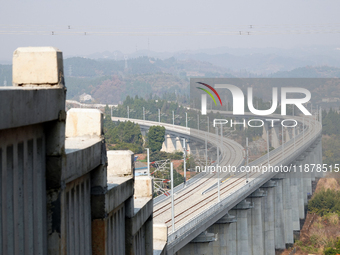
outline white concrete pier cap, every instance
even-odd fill
[[[55,85],[64,86],[63,60],[62,53],[59,49],[52,47],[19,47],[14,51],[13,56],[13,86],[38,85]]]

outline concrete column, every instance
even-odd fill
[[[248,237],[249,239],[248,232],[248,224],[247,219],[248,217],[247,210],[252,208],[252,207],[248,201],[244,200],[232,209],[236,210],[237,214],[236,233],[236,241],[237,253],[235,254],[242,255],[247,255],[249,254],[249,250]]]
[[[278,148],[280,145],[280,141],[279,137],[280,127],[276,125],[272,128],[271,129],[271,146],[275,148]]]
[[[167,152],[165,151],[167,151],[166,144],[166,138],[165,140],[162,144],[162,146],[161,151]]]
[[[266,142],[267,140],[267,132],[269,128],[269,124],[268,123],[264,123],[263,128],[263,132],[262,137]]]
[[[315,164],[313,154],[313,148],[312,151],[309,152],[305,161],[308,165],[309,163],[309,172],[305,173],[306,185],[306,196],[307,200],[305,204],[307,205],[308,201],[308,195],[312,195],[312,179],[313,174],[312,170],[315,171],[315,165],[313,169],[313,166],[310,164]]]
[[[166,152],[172,153],[173,152],[176,150],[174,145],[173,140],[171,137],[171,135],[167,134],[166,137]]]
[[[291,182],[290,173],[286,173],[284,178],[283,181],[283,205],[284,221],[285,229],[284,227],[285,233],[285,240],[286,248],[291,247],[292,247],[294,243],[293,236],[293,222],[292,209],[292,205],[291,186]]]
[[[311,160],[312,160],[311,163],[315,164],[315,166],[313,170],[313,173],[312,171],[310,175],[311,179],[311,183],[313,181],[315,181],[316,166],[317,162],[316,161],[315,147],[315,145],[314,147],[310,154]],[[312,187],[310,191],[311,196],[312,194]]]
[[[176,137],[176,149],[177,151],[181,151],[182,153],[183,149],[182,142],[180,138],[178,137]]]
[[[213,244],[217,239],[217,235],[213,233],[208,233],[210,232],[207,231],[203,232],[186,245],[175,254],[180,255],[213,255]]]
[[[307,172],[307,170],[305,170],[305,165],[308,165],[310,170],[310,167],[309,162],[310,164],[309,154],[307,151],[305,154],[305,157],[301,163],[302,165],[302,172],[300,172],[301,181],[303,186],[303,204],[306,205],[307,205],[308,199],[307,200],[308,190],[308,183],[310,183],[310,172]]]
[[[290,179],[290,183],[291,193],[290,191],[291,196],[292,214],[293,230],[297,231],[300,230],[299,215],[299,198],[298,177],[298,173],[294,172],[290,172],[289,175]]]
[[[188,140],[187,138],[186,143],[187,155],[190,155],[191,153],[191,146],[189,138]]]
[[[229,228],[229,240],[228,255],[235,255],[239,254],[237,252],[237,231],[236,224],[231,224]],[[237,211],[235,210],[230,210],[228,213],[231,215],[236,217],[237,213]]]
[[[305,189],[305,184],[303,176],[304,160],[304,156],[302,156],[298,158],[296,165],[296,175],[297,181],[298,195],[297,200],[298,198],[299,216],[300,219],[304,219],[304,194],[306,190]],[[300,165],[302,165],[302,170],[300,169]],[[299,228],[300,230],[300,227]]]
[[[235,216],[234,216],[227,214],[226,215],[217,221],[217,222],[207,229],[208,232],[216,233],[218,237],[216,241],[214,242],[213,243],[213,254],[216,255],[222,255],[231,254],[229,250],[230,246],[229,243],[230,229],[229,231],[230,225],[231,223],[235,223],[237,221]]]
[[[318,163],[322,165],[323,163],[323,159],[322,148],[321,137],[320,140],[317,146],[318,156]],[[321,171],[318,175],[318,177],[323,177],[324,175],[323,171],[322,173]]]
[[[275,255],[275,241],[274,237],[275,233],[274,228],[274,189],[271,189],[275,187],[276,187],[276,183],[273,181],[269,181],[260,188],[267,190],[267,195],[264,199],[264,214],[263,212],[264,218],[264,254],[267,255]]]
[[[254,192],[248,197],[250,199],[253,204],[253,208],[248,211],[248,217],[249,223],[248,221],[249,241],[249,254],[252,255],[264,255],[263,238],[263,230],[262,213],[263,215],[262,208],[262,199],[266,194],[263,190],[259,189]]]
[[[274,189],[274,216],[275,238],[275,249],[278,250],[284,250],[285,248],[285,227],[284,223],[283,204],[283,180],[282,182],[283,176],[280,174],[279,174],[272,179],[277,181],[277,185]]]
[[[298,180],[297,178],[298,184],[298,192],[299,198],[298,196],[299,204],[299,217],[300,219],[304,219],[305,215],[304,214],[304,199],[305,187],[304,189],[305,184],[304,182],[303,173],[299,172],[298,175]]]
[[[287,142],[293,138],[293,131],[294,133],[293,128],[285,128],[286,132],[285,130],[285,140],[283,141]]]

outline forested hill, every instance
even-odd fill
[[[215,66],[207,62],[203,62],[195,60],[181,60],[179,61],[172,57],[164,60],[146,57],[140,57],[132,59],[120,60],[96,60],[78,57],[64,59],[64,66],[65,78],[68,89],[67,98],[78,100],[79,96],[84,93],[90,94],[99,103],[117,104],[125,99],[127,95],[132,96],[137,95],[143,97],[150,94],[161,96],[165,93],[174,93],[178,95],[189,94],[189,77],[214,76],[233,77],[227,69]]]
[[[331,67],[327,66],[321,66],[317,67],[307,66],[308,67],[303,67],[294,69],[290,71],[282,71],[271,74],[269,77],[274,78],[340,78],[340,68]]]

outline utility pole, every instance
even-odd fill
[[[304,120],[304,115],[303,117],[303,144],[305,144],[305,134],[304,136],[305,131]]]
[[[284,127],[282,124],[282,129],[281,134],[282,132],[282,163],[284,160]]]
[[[249,161],[249,154],[248,149],[249,151],[248,142],[248,137],[246,137],[246,164],[248,167]],[[248,183],[248,171],[246,171],[246,183]]]
[[[160,109],[158,109],[158,121],[160,124]]]
[[[183,165],[184,175],[184,187],[186,184],[186,145],[185,138],[183,138],[183,157],[184,161]]]
[[[269,169],[270,164],[269,151],[269,127],[268,125],[267,132],[267,153],[268,167],[268,171]]]
[[[173,171],[173,164],[171,161],[170,175],[171,173],[171,208],[172,224],[172,232],[175,232],[175,228],[174,213],[174,187],[172,186],[174,186],[173,182],[174,184]]]
[[[146,148],[147,152],[147,162],[148,176],[150,176],[150,169],[149,154],[149,148]]]
[[[216,167],[218,175],[217,179],[218,193],[218,202],[220,202],[220,187],[219,176],[219,172],[218,167],[220,163],[219,160],[219,146],[217,143],[217,167]],[[217,142],[219,137],[218,132],[218,127],[217,125],[215,129],[216,133],[216,136]]]
[[[186,129],[188,127],[187,116],[187,112],[185,112],[186,118]]]

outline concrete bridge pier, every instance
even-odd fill
[[[298,192],[299,198],[298,196],[299,204],[299,217],[300,219],[304,219],[305,215],[304,214],[304,206],[305,204],[304,199],[304,195],[306,191],[305,182],[304,183],[303,173],[299,172],[301,171],[299,169],[298,178]]]
[[[307,198],[307,191],[304,175],[304,160],[306,155],[304,154],[298,158],[296,162],[296,174],[298,191],[299,217],[300,219],[304,219],[305,215],[304,216],[305,195],[305,193]],[[302,168],[299,167],[301,166]]]
[[[300,184],[297,172],[291,172],[289,173],[290,181],[290,190],[291,198],[292,218],[292,225],[293,231],[298,231],[300,230],[299,213],[299,190],[298,185]]]
[[[165,140],[164,142],[165,148],[164,148],[166,152],[172,153],[173,152],[176,150],[175,146],[173,142],[173,140],[170,134],[168,134],[165,136]]]
[[[262,208],[262,198],[266,196],[265,190],[259,189],[254,192],[248,197],[253,205],[253,209],[252,207],[248,212],[248,218],[249,250],[249,254],[252,255],[264,255],[263,238],[263,228],[262,213],[263,215]]]
[[[319,140],[318,140],[316,145],[313,151],[315,162],[317,164],[322,164],[322,156],[321,152],[322,153],[320,149],[322,149],[321,145],[321,141]],[[324,176],[323,175],[322,171],[317,171],[315,173],[315,178],[320,177]],[[321,169],[322,170],[322,166]]]
[[[190,141],[188,138],[186,141],[186,148],[187,152],[186,150],[187,155],[191,154],[191,150]]]
[[[302,173],[300,170],[300,174],[301,180],[303,184],[303,192],[302,197],[303,195],[303,201],[304,205],[307,205],[308,201],[308,193],[311,192],[311,172],[311,167],[310,162],[311,164],[310,151],[309,153],[308,151],[304,153],[304,158],[301,162],[302,168]]]
[[[267,132],[269,132],[269,124],[268,123],[264,123],[263,128],[263,132],[262,137],[266,142],[267,140]]]
[[[305,160],[305,163],[308,164],[309,164],[309,172],[307,172],[305,173],[306,189],[307,192],[306,197],[306,205],[308,202],[308,195],[312,195],[312,186],[313,174],[315,170],[315,165],[314,167],[310,164],[315,164],[313,150],[313,148],[311,148],[311,150],[308,154]]]
[[[228,253],[226,254],[231,255],[238,255],[237,250],[237,229],[236,224],[230,224],[229,231],[229,236]],[[230,215],[235,217],[237,221],[237,211],[232,209],[228,212],[229,214]]]
[[[311,159],[311,163],[315,164],[315,166],[313,172],[311,172],[311,182],[314,181],[315,181],[316,171],[317,164],[316,166],[317,163],[318,165],[316,154],[316,144],[310,154]],[[312,193],[312,188],[311,190],[311,195]]]
[[[182,152],[183,151],[183,147],[182,140],[178,137],[176,137],[176,149],[177,151],[181,151]]]
[[[261,189],[265,189],[267,191],[267,195],[264,199],[263,208],[264,214],[263,212],[264,230],[263,228],[264,234],[264,254],[267,255],[275,255],[275,240],[274,235],[275,237],[274,218],[274,189],[272,188],[276,187],[276,182],[270,180],[261,187]]]
[[[286,248],[285,243],[285,227],[284,220],[283,199],[283,181],[284,177],[283,174],[279,174],[272,180],[276,181],[277,185],[274,189],[274,217],[275,239],[275,250],[283,251]]]
[[[249,243],[248,226],[248,214],[247,210],[251,209],[252,207],[249,201],[243,200],[243,201],[233,208],[233,210],[236,210],[237,217],[236,228],[236,249],[237,253],[233,253],[231,254],[244,255],[249,255],[249,246],[248,241]]]
[[[141,133],[144,139],[147,135],[147,130],[143,129],[141,129]]]
[[[228,214],[227,214],[217,221],[217,222],[207,229],[208,232],[216,233],[218,237],[216,241],[214,242],[213,243],[213,254],[216,255],[233,255],[230,251],[230,245],[229,241],[230,237],[230,227],[231,223],[235,223],[237,222],[236,217]],[[231,224],[234,225],[236,224]]]
[[[318,163],[322,165],[323,164],[322,147],[321,139],[320,137],[319,144],[318,142],[316,149],[317,147],[318,157]],[[323,177],[325,173],[321,172],[318,175],[318,177]]]
[[[280,140],[279,136],[280,132],[280,127],[277,125],[276,125],[272,128],[271,129],[271,146],[275,148],[278,148],[280,145]]]
[[[291,128],[286,128],[284,129],[285,131],[284,130],[285,136],[285,140],[283,141],[287,142],[293,138],[294,136],[294,132],[293,130],[295,129]]]
[[[214,255],[213,247],[213,243],[218,239],[217,235],[214,233],[209,233],[208,231],[204,231],[181,249],[175,254],[178,255]]]
[[[317,146],[318,148],[318,143],[315,143],[313,147],[313,149],[311,153],[312,163],[316,165],[315,166],[314,170],[311,174],[311,181],[315,181],[315,179],[317,176],[317,164],[319,164],[318,157]]]
[[[285,177],[282,181],[283,199],[283,212],[284,226],[285,226],[284,230],[285,238],[284,237],[286,249],[287,248],[292,247],[294,243],[293,232],[293,226],[292,205],[291,184],[291,182],[290,173],[285,173],[284,176]]]

